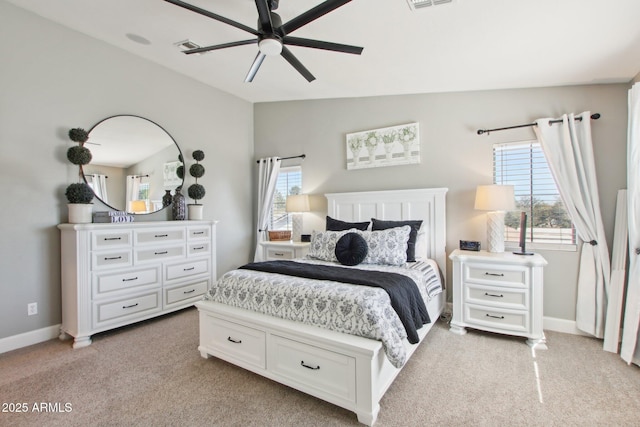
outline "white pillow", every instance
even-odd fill
[[[383,230],[369,231],[351,230],[363,236],[368,246],[368,252],[366,257],[362,263],[367,264],[392,265],[404,265],[408,259],[406,254],[409,236],[411,231],[411,227],[407,225],[400,227],[396,227]]]
[[[333,262],[338,262],[335,252],[336,243],[342,236],[350,232],[355,232],[357,229],[349,229],[351,230],[335,231],[313,231],[312,233],[308,255],[311,258]]]

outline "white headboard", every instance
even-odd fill
[[[416,254],[416,256],[425,256],[437,262],[443,275],[446,276],[446,202],[445,198],[448,188],[434,188],[432,189],[414,189],[324,194],[328,201],[328,215],[336,219],[349,222],[368,221],[372,218],[384,220],[423,220],[422,229],[427,232],[427,254]]]

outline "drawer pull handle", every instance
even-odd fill
[[[197,231],[193,233],[195,235],[199,235],[204,234],[204,231]]]
[[[193,289],[191,290],[182,292],[185,294],[189,294],[195,292],[195,289]]]
[[[119,257],[105,257],[104,260],[106,261],[113,260],[117,260],[122,258],[122,256],[117,256]]]
[[[499,316],[491,315],[487,313],[486,316],[487,317],[498,319],[504,319],[504,316]]]
[[[204,249],[204,246],[199,246],[201,247],[194,247],[193,250],[200,250]]]
[[[160,252],[154,252],[155,255],[163,255],[168,253],[168,251],[164,251]]]
[[[123,282],[132,281],[138,280],[138,277],[133,277],[135,278],[123,279],[122,280]]]
[[[168,237],[168,234],[161,234],[157,235],[154,235],[155,238],[161,238]]]
[[[127,306],[123,306],[122,308],[124,309],[131,308],[135,307],[139,305],[140,304],[136,303],[135,304]]]
[[[111,238],[107,237],[109,238],[104,238],[104,241],[121,240],[121,237],[109,237]]]
[[[320,368],[320,366],[319,365],[315,367],[310,366],[304,363],[304,361],[301,361],[301,366],[302,366],[309,369],[314,370],[319,370]]]
[[[229,341],[236,344],[241,344],[242,342],[242,340],[235,340],[230,337],[228,337],[228,341]]]
[[[284,256],[284,253],[279,253],[277,252],[273,254],[276,256]]]
[[[487,296],[499,298],[503,298],[505,296],[501,294],[492,294],[485,292],[485,294],[483,295]]]
[[[184,271],[190,271],[195,269],[195,267],[189,267],[191,268],[186,268],[182,270]]]
[[[504,277],[504,274],[502,273],[493,273],[485,272],[485,275],[491,276]]]

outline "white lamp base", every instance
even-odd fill
[[[297,242],[301,241],[301,237],[303,225],[303,213],[292,213],[292,241]]]
[[[504,252],[504,219],[505,215],[504,211],[492,211],[487,213],[487,250],[490,252],[499,253]]]

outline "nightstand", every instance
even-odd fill
[[[261,242],[264,252],[264,258],[266,261],[275,260],[286,260],[304,257],[308,252],[310,244],[309,242],[278,241],[277,241]]]
[[[537,349],[547,349],[543,328],[543,269],[547,262],[540,254],[529,256],[516,255],[510,252],[496,253],[455,250],[449,257],[453,262],[453,314],[449,331],[461,335],[467,334],[466,327],[492,332],[527,337],[527,345]]]

